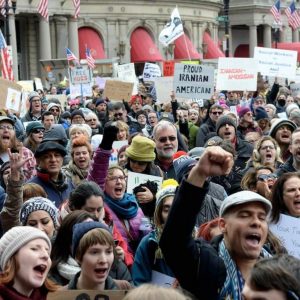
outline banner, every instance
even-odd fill
[[[179,13],[177,6],[173,11],[171,15],[170,21],[167,23],[161,32],[159,36],[159,41],[166,47],[182,35],[184,34],[183,26]]]
[[[138,173],[132,172],[128,172],[127,183],[127,193],[128,193],[132,194],[134,188],[142,184],[147,182],[148,180],[156,183],[158,187],[158,191],[160,189],[162,182],[163,177],[149,175]]]
[[[257,62],[258,70],[263,75],[280,77],[292,79],[295,79],[296,75],[297,53],[296,51],[285,50],[259,47],[255,47],[254,52],[254,58]]]
[[[111,101],[118,101],[122,102],[122,100],[126,101],[130,101],[132,94],[134,84],[130,82],[121,81],[117,80],[106,80],[106,82],[103,93],[103,98],[107,98]]]
[[[238,91],[236,90],[245,91],[256,91],[257,87],[257,66],[256,61],[252,58],[229,58],[219,58],[218,63],[218,69],[216,86],[216,90],[229,90]]]
[[[159,65],[151,63],[145,63],[143,74],[143,79],[146,80],[151,80],[156,77],[161,77],[161,71]]]
[[[208,66],[197,65],[183,64],[176,63],[175,65],[174,80],[173,85],[174,89],[173,89],[177,97],[188,98],[195,98],[210,99],[214,92],[214,67]]]
[[[175,61],[164,61],[163,64],[163,76],[174,76],[174,73]]]

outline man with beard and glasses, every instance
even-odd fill
[[[36,92],[34,91],[29,94],[28,99],[30,105],[29,109],[25,115],[21,120],[22,122],[26,122],[35,121],[41,120],[42,110],[42,104],[40,95]]]
[[[162,169],[165,174],[165,178],[171,178],[176,179],[176,175],[173,164],[173,156],[177,151],[178,147],[177,130],[174,124],[166,120],[162,120],[154,127],[153,134],[153,138],[156,145],[156,159],[154,163]]]
[[[8,148],[10,148],[12,152],[18,152],[19,149],[22,148],[22,154],[24,159],[28,161],[23,165],[23,171],[25,179],[29,180],[33,176],[35,175],[35,169],[36,161],[32,152],[27,148],[22,146],[22,144],[17,140],[15,132],[14,121],[8,117],[4,116],[0,116],[0,166],[9,160]]]

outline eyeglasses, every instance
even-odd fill
[[[41,102],[41,100],[39,99],[34,99],[30,102]]]
[[[146,119],[146,116],[142,115],[138,116],[138,119]]]
[[[219,111],[213,111],[215,112],[210,112],[214,115],[221,115],[224,113]]]
[[[268,150],[266,149],[274,150],[275,148],[275,146],[269,145],[265,146],[264,146],[259,149],[264,150]]]
[[[174,136],[170,136],[166,137],[162,137],[157,140],[161,143],[165,143],[169,140],[171,142],[173,142],[178,138]]]
[[[272,173],[267,175],[265,174],[260,174],[258,177],[258,179],[263,181],[266,180],[272,179],[273,180],[278,178],[278,176],[276,174]]]
[[[45,130],[42,128],[38,129],[35,129],[31,132],[35,134],[41,133],[44,133]]]
[[[138,161],[131,159],[130,158],[130,162],[134,163],[132,164],[137,164],[141,166],[147,165],[147,162]]]
[[[123,115],[123,113],[118,113],[114,114],[114,117],[122,117]]]
[[[123,181],[124,181],[128,178],[125,176],[111,176],[113,177],[108,177],[107,180],[117,182],[118,180]]]
[[[10,125],[0,125],[0,130],[5,130],[5,129],[9,130],[13,130],[14,128],[14,126]]]
[[[246,115],[251,116],[252,116],[252,112],[247,112]]]

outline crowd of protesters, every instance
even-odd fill
[[[68,103],[62,103],[52,94],[50,99],[43,90],[32,91],[28,97],[28,111],[22,117],[11,111],[0,109],[0,299],[46,299],[49,292],[72,290],[131,290],[124,299],[268,299],[277,300],[300,299],[300,264],[298,259],[290,255],[280,240],[269,228],[269,222],[277,224],[282,214],[296,218],[300,216],[300,95],[293,97],[288,86],[282,86],[275,80],[272,86],[259,75],[256,93],[237,91],[218,91],[208,100],[188,100],[180,103],[171,90],[169,99],[156,99],[148,88],[140,82],[138,94],[133,96],[130,101],[112,101],[102,97],[102,92],[97,85],[93,86],[91,97],[67,97]],[[127,192],[128,172],[161,177],[162,183],[160,188],[148,181],[135,188],[131,194]],[[117,163],[110,161],[115,141],[128,141],[118,151]],[[168,288],[157,287],[154,283]]]

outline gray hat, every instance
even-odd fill
[[[42,143],[49,141],[54,141],[59,143],[63,146],[66,147],[68,142],[68,138],[64,128],[61,124],[53,124],[50,129],[44,132],[44,135]]]
[[[64,147],[60,144],[56,142],[46,141],[48,142],[42,142],[38,147],[34,155],[36,159],[37,158],[38,158],[49,151],[56,151],[60,153],[63,157],[67,155],[67,151],[66,151],[65,147]]]
[[[262,196],[254,192],[250,191],[242,191],[233,194],[225,198],[221,205],[219,212],[219,217],[223,217],[226,211],[234,206],[254,202],[258,202],[262,203],[265,207],[267,215],[271,210],[272,206],[271,202]]]
[[[192,149],[188,152],[188,154],[189,156],[196,159],[200,157],[203,153],[205,150],[205,148],[203,147],[196,147]]]
[[[29,102],[31,102],[33,98],[38,97],[40,99],[41,99],[40,95],[38,95],[40,94],[35,91],[34,91],[30,93],[29,92],[28,98]]]
[[[227,124],[233,126],[235,128],[235,132],[237,129],[237,125],[234,119],[233,118],[226,115],[222,115],[224,116],[221,116],[218,120],[216,124],[216,131],[218,135],[219,130],[221,127],[226,125]]]
[[[14,120],[6,116],[0,116],[0,123],[5,121],[11,123],[14,127],[15,124]]]
[[[5,270],[6,265],[9,259],[20,249],[29,242],[36,239],[42,239],[46,241],[50,251],[51,249],[51,243],[47,235],[41,230],[31,226],[15,226],[9,230],[4,234],[0,240],[0,267],[2,271]]]
[[[279,120],[274,121],[269,132],[269,135],[274,138],[275,138],[276,133],[278,129],[282,126],[286,125],[286,126],[290,127],[292,133],[296,128],[297,128],[294,122],[293,122],[289,120],[281,119],[277,119]]]

